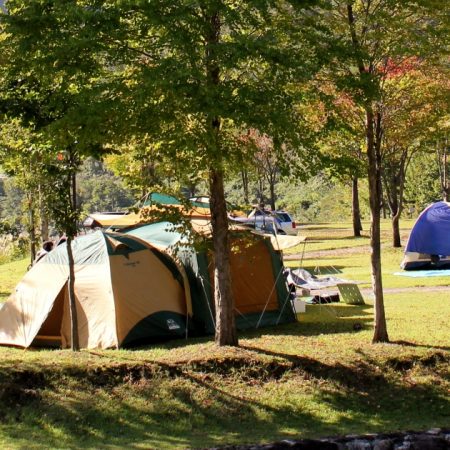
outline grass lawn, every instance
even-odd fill
[[[30,262],[29,257],[21,260],[12,262],[7,264],[0,264],[0,302],[5,301],[13,290],[16,285],[25,273]]]
[[[306,313],[299,315],[299,322],[274,328],[267,328],[240,334],[240,348],[216,348],[209,338],[178,341],[132,350],[84,351],[74,354],[66,350],[25,350],[0,347],[0,443],[3,448],[156,448],[161,449],[196,448],[229,444],[267,442],[285,438],[316,437],[340,434],[419,429],[450,426],[450,336],[449,329],[450,303],[447,290],[431,291],[434,286],[448,286],[450,278],[406,278],[392,275],[398,268],[403,251],[389,248],[389,223],[383,223],[383,264],[386,312],[391,343],[372,345],[372,298],[366,294],[366,305],[308,305]],[[340,277],[370,282],[368,238],[352,239],[350,224],[321,224],[302,228],[308,237],[303,265],[321,273],[336,271]],[[26,262],[0,265],[0,290],[5,297],[26,269]],[[296,266],[299,249],[294,249],[289,265]]]

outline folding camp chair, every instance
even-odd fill
[[[351,283],[339,283],[336,285],[339,291],[341,297],[345,303],[352,305],[364,305],[365,303],[364,299],[359,288],[357,284]]]

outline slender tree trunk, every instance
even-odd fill
[[[381,210],[383,219],[387,219],[387,214],[386,210],[387,210],[386,206],[386,202],[385,202],[383,197],[382,196]]]
[[[41,214],[43,214],[41,217],[41,237],[42,241],[48,241],[49,239],[49,225],[47,216],[41,210]]]
[[[75,291],[74,287],[75,281],[74,264],[74,260],[72,250],[72,242],[73,238],[70,236],[68,236],[67,241],[67,251],[69,263],[69,273],[68,286],[69,302],[69,306],[71,325],[71,347],[72,351],[80,351],[78,328]]]
[[[75,291],[75,275],[74,260],[72,250],[72,241],[75,236],[77,227],[75,222],[66,230],[67,240],[67,249],[69,265],[69,278],[68,283],[69,303],[71,323],[71,347],[72,351],[80,351],[78,325]],[[72,214],[77,211],[76,178],[76,171],[75,170],[69,174],[69,187],[71,207]],[[76,157],[74,155],[70,157],[74,168],[76,167],[76,162],[71,159]]]
[[[400,159],[397,158],[400,152],[399,148],[395,147],[390,149],[394,158],[390,160],[387,153],[385,154],[384,167],[382,178],[384,182],[385,192],[391,215],[392,227],[392,244],[394,248],[401,248],[400,223],[400,219],[403,208],[403,197],[406,167],[407,167],[409,161],[407,148],[402,150]]]
[[[270,197],[270,198],[271,209],[274,211],[276,210],[275,197],[275,183],[272,179],[269,183]]]
[[[190,183],[188,187],[189,191],[189,195],[190,197],[194,197],[196,193],[196,185],[194,183]]]
[[[441,188],[443,201],[448,201],[450,197],[450,189],[448,181],[448,171],[447,164],[448,160],[447,153],[447,141],[441,145],[439,140],[436,145],[437,160],[439,171]]]
[[[444,144],[443,153],[443,178],[442,182],[443,192],[443,199],[446,203],[447,202],[449,198],[448,178],[447,169],[447,149],[445,145]]]
[[[400,219],[400,212],[401,212],[399,203],[398,192],[398,188],[396,178],[394,174],[391,187],[392,191],[391,195],[390,204],[392,227],[392,243],[394,248],[401,248],[400,227],[399,223]]]
[[[258,178],[259,191],[259,195],[258,202],[260,206],[263,205],[264,205],[264,183],[262,175],[260,174]]]
[[[32,198],[29,192],[27,202],[28,206],[29,218],[29,224],[28,229],[30,240],[30,254],[31,264],[33,263],[36,257],[36,246],[35,217],[35,212]]]
[[[77,185],[76,173],[75,171],[70,175],[70,179],[71,199],[71,208],[74,214],[77,210],[78,206],[77,197],[77,191],[76,193]],[[76,230],[77,226],[75,222],[73,225],[73,229]]]
[[[362,228],[360,212],[359,198],[358,179],[357,177],[353,177],[352,182],[352,215],[353,227],[354,237],[360,237],[361,235]]]
[[[42,197],[41,186],[39,186],[39,203],[40,221],[40,225],[41,239],[43,242],[48,241],[49,237],[49,226],[47,214],[43,206],[43,201]]]
[[[368,165],[368,172],[371,218],[371,234],[370,238],[371,252],[372,280],[372,284],[375,298],[374,309],[375,314],[374,323],[375,328],[372,342],[389,342],[385,314],[382,281],[381,250],[380,209],[382,202],[381,172],[380,165],[381,161],[379,136],[375,137],[375,130],[379,135],[379,121],[375,124],[374,115],[371,107],[367,107],[366,112],[366,130]]]
[[[243,190],[244,202],[247,206],[249,203],[249,185],[248,172],[246,169],[242,169],[241,172],[242,181],[243,185]]]
[[[235,323],[234,308],[234,303],[231,285],[230,258],[230,249],[227,211],[224,190],[224,179],[222,155],[222,150],[220,140],[220,117],[214,116],[209,119],[210,133],[210,142],[214,163],[209,169],[210,202],[213,246],[214,250],[214,294],[216,314],[216,321],[215,340],[216,344],[222,346],[227,345],[234,346],[238,345]],[[209,86],[213,92],[220,82],[220,71],[215,56],[216,48],[220,40],[220,17],[218,12],[214,11],[210,17],[210,30],[207,37],[207,76]]]

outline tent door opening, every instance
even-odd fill
[[[62,322],[64,307],[64,302],[67,295],[67,283],[65,283],[54,302],[51,310],[48,316],[40,328],[38,333],[33,341],[32,346],[61,347],[62,343],[61,332]]]

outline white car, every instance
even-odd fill
[[[230,217],[231,221],[254,228],[266,232],[287,235],[297,235],[298,230],[295,222],[287,211],[270,211],[258,208],[255,208],[249,213],[247,217]]]
[[[298,230],[296,222],[293,219],[288,212],[284,211],[273,211],[277,225],[277,231],[280,235],[283,232],[288,235],[298,235]]]

